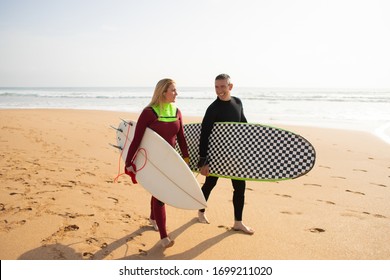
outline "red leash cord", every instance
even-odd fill
[[[134,174],[133,172],[127,172],[125,166],[125,172],[121,173],[121,159],[123,158],[124,146],[125,148],[128,141],[128,137],[130,130],[130,126],[129,124],[126,135],[126,139],[123,147],[119,156],[118,169],[118,174],[114,179],[114,183],[117,183],[120,176],[127,174],[128,175],[131,177],[133,183],[136,184],[137,184],[136,178],[136,173],[144,168],[146,164],[147,160],[147,153],[145,149],[143,148],[139,148],[135,154],[133,158],[133,162],[141,150],[144,151],[144,155],[145,159],[143,166],[139,169],[136,169],[135,163],[134,165],[132,162],[132,166],[134,170]]]

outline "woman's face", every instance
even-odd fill
[[[176,86],[173,82],[173,84],[171,84],[165,93],[165,101],[166,103],[170,103],[175,102],[176,96],[178,95],[177,93]]]

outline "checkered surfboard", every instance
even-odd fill
[[[300,136],[291,132],[281,129],[258,124],[238,123],[215,123],[209,141],[208,155],[210,167],[210,176],[222,177],[245,180],[262,181],[277,181],[297,178],[309,172],[314,166],[316,154],[314,148],[307,140]],[[190,168],[194,171],[198,171],[197,165],[199,158],[199,144],[201,127],[200,123],[184,125],[184,131],[189,148],[190,160]],[[181,152],[177,145],[176,149]]]

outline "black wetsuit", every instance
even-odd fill
[[[242,103],[240,99],[232,96],[229,101],[223,101],[218,98],[208,107],[202,122],[200,145],[200,166],[201,166],[208,162],[207,157],[207,153],[210,135],[215,122],[247,122],[245,115],[244,115]],[[234,190],[233,196],[234,214],[236,221],[242,221],[242,215],[245,197],[245,180],[236,180],[232,179],[232,183]],[[218,177],[207,176],[202,189],[202,191],[207,201],[212,190],[215,186],[218,180]]]

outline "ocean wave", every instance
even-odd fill
[[[48,99],[54,98],[75,99],[125,99],[132,98],[143,99],[145,98],[150,99],[150,96],[141,96],[117,95],[119,96],[111,95],[102,95],[80,94],[67,94],[45,93],[22,93],[2,92],[4,93],[0,93],[0,97],[10,97],[10,98],[14,97],[19,98],[19,97],[24,98],[28,97],[31,98],[50,98]]]
[[[282,102],[321,102],[344,103],[352,102],[363,103],[390,103],[390,92],[372,93],[351,92],[349,93],[342,92],[342,93],[333,92],[325,93],[313,93],[290,91],[292,92],[257,92],[241,90],[233,94],[244,100],[255,101]],[[14,91],[5,91],[0,89],[0,98],[17,99],[21,98],[52,99],[56,98],[60,99],[117,99],[121,100],[128,99],[150,99],[151,92],[116,92],[112,91],[106,92],[98,92],[50,91],[47,90],[43,91],[24,90]],[[191,91],[184,91],[180,93],[178,98],[188,100],[211,100],[216,98],[215,93],[199,92]]]

